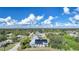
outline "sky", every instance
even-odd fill
[[[75,28],[75,27],[79,28],[79,7],[0,7],[0,28],[73,28],[71,27]]]

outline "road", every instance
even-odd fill
[[[15,46],[11,49],[8,51],[17,51],[17,49],[20,45],[20,41],[19,43],[16,43]]]

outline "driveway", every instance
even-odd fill
[[[19,43],[16,43],[15,46],[11,49],[8,51],[17,51],[17,49],[20,45],[20,41]]]

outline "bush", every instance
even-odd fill
[[[21,49],[25,49],[27,47],[25,45],[21,45]]]

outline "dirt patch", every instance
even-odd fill
[[[25,51],[59,51],[57,49],[45,47],[46,48],[27,48],[23,50]]]

